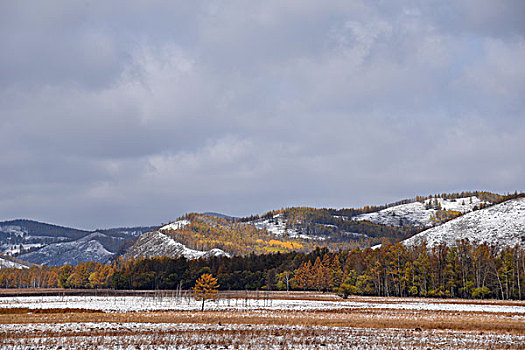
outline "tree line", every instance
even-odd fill
[[[126,289],[191,289],[202,274],[210,273],[216,276],[221,290],[300,290],[333,291],[344,297],[353,295],[400,296],[517,299],[525,299],[525,251],[517,247],[499,248],[485,244],[474,245],[463,239],[455,247],[439,246],[429,249],[425,246],[407,247],[399,243],[385,244],[377,249],[366,248],[332,252],[325,248],[319,248],[309,253],[293,252],[227,257],[217,257],[206,260],[190,260],[164,257],[117,260],[107,265],[91,262],[82,263],[76,266],[45,267],[26,269],[6,269],[0,271],[0,286],[4,288],[103,288]]]

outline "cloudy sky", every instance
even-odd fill
[[[19,0],[0,2],[0,219],[25,218],[90,229],[112,226],[161,224],[190,211],[215,211],[241,216],[293,205],[324,207],[356,207],[368,204],[380,204],[431,193],[480,189],[501,192],[525,189],[525,1],[349,1],[271,0],[259,1],[73,1],[69,0],[29,1]]]

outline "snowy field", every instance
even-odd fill
[[[177,297],[173,295],[157,293],[146,296],[13,296],[0,297],[0,349],[226,349],[466,349],[525,349],[525,302],[488,300],[484,301],[439,299],[360,297],[343,300],[331,294],[296,293],[232,292],[229,299],[224,296],[217,301],[207,303],[205,312],[200,311],[200,303],[187,296]]]
[[[339,309],[344,310],[374,309],[389,310],[411,310],[465,312],[498,313],[514,314],[525,318],[525,302],[514,302],[510,304],[500,301],[484,301],[437,299],[399,298],[359,298],[344,300],[340,299],[326,300],[326,295],[319,295],[320,300],[302,299],[285,299],[267,298],[262,293],[257,299],[252,296],[248,298],[220,298],[216,301],[207,302],[206,309],[217,311],[248,310],[291,310],[302,311]],[[165,296],[42,296],[34,297],[22,296],[0,297],[0,308],[60,309],[78,309],[97,310],[105,312],[128,312],[200,310],[201,303],[188,296],[182,297]]]
[[[3,326],[4,335],[0,340],[3,349],[184,349],[430,349],[522,349],[525,344],[525,336],[498,334],[481,334],[477,332],[464,332],[441,330],[417,331],[393,328],[389,329],[334,327],[275,326],[242,324],[232,325],[164,323],[66,323],[62,324],[14,324]]]

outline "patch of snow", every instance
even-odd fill
[[[28,233],[26,229],[24,229],[20,226],[12,225],[8,225],[4,226],[0,226],[0,232],[4,232],[8,234],[19,236],[23,236]]]
[[[61,241],[69,240],[73,239],[68,237],[62,236],[48,236],[36,235],[28,234],[24,236],[24,240],[27,241],[37,240],[54,241]]]
[[[166,231],[177,230],[182,228],[192,223],[188,220],[179,220],[161,227],[159,230],[160,231]]]
[[[26,265],[25,265],[12,261],[5,259],[0,257],[0,269],[9,268],[26,269],[30,267]]]
[[[327,238],[322,236],[311,235],[305,234],[295,229],[286,227],[286,222],[284,218],[279,214],[275,214],[272,219],[261,219],[250,222],[257,228],[260,229],[266,229],[267,232],[276,236],[287,236],[291,238],[298,238],[308,240],[324,240]]]
[[[22,250],[26,251],[33,248],[39,248],[45,245],[42,243],[26,244],[28,243],[21,243],[19,244],[8,245],[4,245],[2,246],[3,250],[3,253],[9,255],[14,255],[19,254]]]
[[[298,238],[306,240],[315,240],[322,241],[326,240],[326,237],[322,236],[310,235],[300,233],[298,234],[290,234],[288,235],[292,238]]]
[[[290,228],[286,228],[286,224],[284,220],[277,218],[276,216],[273,220],[267,219],[262,219],[251,222],[256,228],[261,229],[266,229],[268,233],[278,236],[293,234],[298,234],[298,232]]]

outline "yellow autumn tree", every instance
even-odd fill
[[[204,309],[204,305],[206,300],[216,299],[217,297],[219,285],[218,284],[217,279],[212,276],[212,274],[204,273],[200,278],[196,280],[195,286],[193,288],[193,295],[196,300],[202,300],[202,304],[201,311],[205,310]]]

